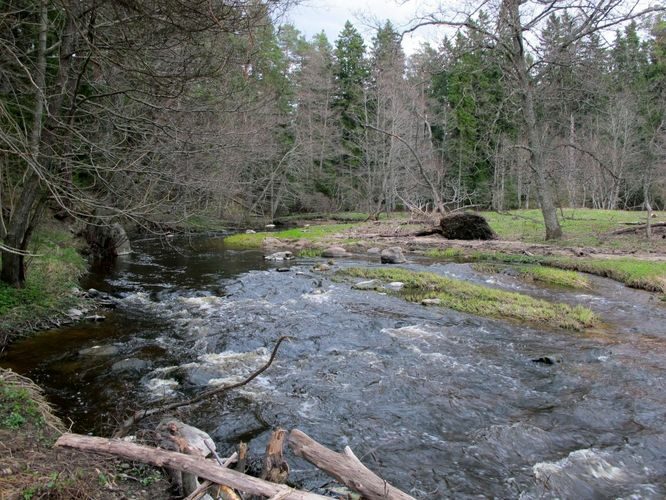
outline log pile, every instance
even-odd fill
[[[289,469],[283,456],[283,443],[287,441],[294,454],[310,462],[368,500],[414,500],[411,496],[397,489],[365,467],[348,446],[341,454],[325,447],[297,429],[288,432],[280,428],[274,432],[268,446],[261,479],[227,468],[232,460],[218,462],[201,456],[142,445],[115,438],[110,439],[69,433],[64,434],[56,441],[55,446],[109,455],[178,471],[185,476],[195,476],[205,481],[187,496],[191,500],[202,497],[209,488],[215,488],[220,498],[242,498],[238,493],[276,500],[325,500],[329,497],[293,488],[272,481],[286,482]]]

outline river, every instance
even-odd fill
[[[483,276],[465,264],[416,261],[406,265],[551,300],[588,305],[604,319],[601,327],[583,333],[481,318],[436,307],[426,307],[370,291],[359,291],[311,269],[318,259],[298,259],[287,264],[288,272],[276,272],[285,263],[265,263],[260,252],[229,250],[219,238],[135,242],[135,254],[119,260],[113,268],[93,271],[83,285],[110,293],[119,303],[103,322],[79,324],[42,333],[12,346],[1,363],[41,383],[62,417],[72,420],[74,431],[106,433],[128,412],[162,397],[186,397],[213,385],[239,380],[264,363],[276,339],[283,334],[293,338],[281,348],[276,362],[254,382],[220,399],[202,404],[187,420],[211,434],[224,454],[241,440],[249,441],[251,450],[261,455],[273,427],[298,428],[337,451],[348,445],[376,473],[418,498],[666,498],[666,305],[649,293],[629,289],[607,279],[592,278],[593,290],[582,292],[525,284],[509,274]],[[324,493],[332,481],[303,461],[290,456],[293,483]],[[340,259],[336,265],[379,265],[365,260]],[[532,361],[544,356],[562,361],[551,365]]]

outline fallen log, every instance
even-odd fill
[[[330,475],[351,489],[361,494],[369,500],[415,500],[411,496],[394,487],[371,471],[357,458],[349,447],[345,447],[344,453],[338,453],[327,448],[300,431],[294,428],[289,435],[288,442],[293,452],[298,456],[305,459]]]
[[[55,446],[117,456],[128,460],[146,463],[158,467],[163,467],[181,470],[222,485],[228,486],[248,494],[282,498],[286,500],[326,500],[331,498],[307,492],[293,489],[285,485],[280,485],[249,476],[227,468],[222,468],[218,465],[208,460],[189,455],[136,444],[120,440],[65,433],[56,441]]]
[[[626,224],[632,224],[632,227],[615,230],[607,234],[614,235],[632,233],[644,230],[647,228],[647,224],[641,223],[623,223]],[[666,222],[658,222],[660,223],[654,223],[650,224],[650,228],[662,227],[666,227]]]

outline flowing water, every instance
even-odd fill
[[[528,285],[507,274],[487,276],[474,272],[468,265],[415,262],[406,265],[552,300],[589,305],[605,321],[599,329],[583,333],[559,330],[548,325],[525,325],[475,317],[436,307],[425,307],[371,291],[359,291],[311,270],[314,259],[290,262],[288,272],[276,272],[283,264],[266,263],[259,252],[226,249],[220,239],[212,238],[169,244],[151,241],[135,244],[136,253],[109,269],[92,274],[86,284],[116,296],[119,305],[102,323],[85,323],[44,333],[13,346],[1,364],[33,377],[43,385],[63,416],[72,419],[77,432],[105,432],[128,411],[163,397],[183,397],[214,385],[238,381],[265,362],[277,337],[291,336],[268,371],[247,386],[201,406],[187,421],[209,432],[225,453],[241,440],[250,441],[251,449],[261,454],[273,427],[298,428],[335,450],[349,445],[368,467],[417,498],[666,498],[666,306],[653,296],[604,279],[593,278],[594,289],[583,293]],[[292,467],[291,479],[297,484],[324,493],[331,480],[302,461],[289,457]],[[562,361],[551,365],[532,361],[545,355]],[[378,265],[364,261],[340,260],[337,265]]]

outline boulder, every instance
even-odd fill
[[[397,264],[406,262],[406,259],[400,247],[390,247],[382,250],[380,255],[381,263],[388,264]]]
[[[397,291],[401,290],[404,286],[404,282],[391,282],[387,284],[386,283],[385,288],[393,291]]]
[[[372,255],[380,255],[381,251],[381,249],[377,247],[372,247],[367,250],[367,254]]]
[[[421,300],[421,304],[426,306],[435,305],[440,305],[442,301],[438,298],[426,298]]]
[[[357,284],[352,285],[352,288],[358,290],[374,290],[381,286],[381,284],[379,280],[367,280],[369,281],[364,281],[356,283]]]
[[[350,255],[348,251],[342,247],[338,246],[332,246],[325,249],[322,253],[322,257],[329,258],[333,258],[344,257]]]
[[[457,213],[443,217],[440,221],[441,232],[444,237],[448,239],[471,240],[490,240],[496,237],[484,217],[473,213],[466,212],[462,213]]]
[[[132,251],[129,239],[122,225],[115,223],[109,226],[100,223],[98,224],[90,224],[86,227],[85,236],[93,256],[103,259],[113,258],[117,256],[130,254]]]
[[[276,261],[292,260],[294,257],[293,253],[289,251],[284,251],[282,252],[276,252],[272,254],[268,255],[264,257],[265,260]]]

